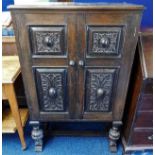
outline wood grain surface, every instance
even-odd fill
[[[2,82],[3,84],[10,83],[14,83],[15,80],[20,73],[21,72],[20,67],[19,59],[18,56],[2,56]]]

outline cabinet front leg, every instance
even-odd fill
[[[44,130],[40,129],[40,123],[36,121],[34,122],[30,122],[31,125],[33,125],[33,127],[31,135],[33,140],[34,140],[35,144],[35,151],[38,152],[42,151],[43,145],[43,131]]]
[[[113,121],[113,126],[112,127],[109,131],[109,147],[111,152],[117,152],[117,141],[120,137],[120,130],[119,132],[120,127],[122,124],[122,122],[120,121],[115,121],[114,123]]]

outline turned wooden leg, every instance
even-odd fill
[[[122,122],[120,121],[114,121],[113,124],[112,128],[109,130],[109,147],[111,152],[117,152],[117,141],[120,137],[120,133],[119,129],[122,124]]]
[[[15,92],[13,84],[9,84],[5,85],[5,92],[9,101],[9,103],[11,110],[13,116],[15,121],[16,125],[20,140],[22,145],[22,149],[24,150],[26,149],[26,145],[24,137],[24,132],[23,130],[21,118],[18,106]]]
[[[35,144],[35,151],[38,152],[42,151],[43,145],[43,131],[44,130],[40,129],[40,123],[37,121],[31,121],[30,123],[33,127],[31,135],[33,140],[34,140]]]

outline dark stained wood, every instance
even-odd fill
[[[50,135],[53,136],[53,135],[56,136],[81,136],[86,137],[91,136],[89,137],[96,136],[94,137],[99,136],[105,136],[102,131],[98,132],[100,131],[78,131],[80,130],[75,131],[71,130],[67,131],[66,130],[60,131],[57,130],[53,131],[52,129],[52,132],[48,132],[48,130],[46,131],[48,136]]]
[[[135,128],[144,128],[142,127],[148,128],[146,127],[151,128],[153,127],[153,115],[152,111],[148,111],[144,112],[145,111],[141,112],[137,112],[137,114],[135,124]]]
[[[50,56],[47,58],[42,57],[41,59],[37,57],[37,58],[32,59],[32,62],[33,66],[52,66],[56,67],[63,66],[67,66],[68,64],[68,60],[65,58],[56,58],[58,57],[54,58],[50,58]]]
[[[151,111],[152,113],[153,107],[153,103],[152,105],[153,101],[153,97],[150,91],[150,94],[146,94],[146,91],[144,96],[143,94],[142,98],[141,96],[141,101],[139,102],[144,103],[139,106],[139,111]]]
[[[77,18],[76,13],[73,13],[70,17],[68,13],[67,16],[68,30],[68,34],[69,34],[67,39],[68,43],[68,47],[69,53],[68,58],[68,62],[72,61],[76,64],[72,65],[70,63],[69,68],[68,77],[69,81],[68,83],[70,87],[69,94],[70,99],[69,100],[69,114],[71,119],[79,118],[78,117],[78,103],[76,97],[77,95],[78,97],[78,93],[77,89],[75,89],[77,86],[78,77],[77,76],[77,56],[76,58],[77,50],[77,45],[75,39],[75,37],[77,33],[76,26],[76,22]],[[72,33],[69,33],[70,32]]]
[[[139,57],[137,50],[136,50],[134,62],[132,69],[131,77],[130,79],[130,83],[128,91],[128,93],[126,101],[127,102],[126,105],[124,113],[124,119],[123,117],[124,122],[123,131],[124,131],[123,135],[125,139],[129,139],[130,133],[129,135],[130,131],[129,125],[130,126],[132,126],[134,116],[136,109],[136,104],[138,99],[139,93],[141,89],[142,83],[142,72],[140,66],[140,62]],[[138,63],[139,65],[137,65]],[[136,72],[136,76],[135,74]],[[126,115],[127,114],[129,115]],[[127,117],[128,116],[130,117]],[[128,123],[125,123],[126,122]]]
[[[106,10],[120,10],[127,11],[131,10],[136,11],[145,9],[143,5],[137,5],[125,3],[94,3],[77,3],[67,2],[63,3],[57,2],[59,3],[53,2],[55,3],[49,2],[45,3],[38,3],[38,6],[37,3],[29,5],[11,5],[7,8],[11,10],[14,9],[29,9],[39,9],[43,10],[47,9],[62,10],[60,9],[73,10],[101,10],[99,9]]]
[[[133,142],[132,143],[136,145],[140,143],[144,145],[148,145],[148,147],[152,145],[153,141],[153,139],[151,138],[153,135],[153,130],[151,129],[146,129],[148,130],[142,129],[144,130],[135,130],[132,135]]]
[[[28,36],[27,29],[24,29],[22,24],[21,23],[15,24],[14,22],[14,26],[15,32],[17,37],[16,38],[18,53],[21,66],[21,69],[23,77],[24,84],[25,90],[25,94],[27,99],[27,103],[28,102],[32,104],[28,104],[31,119],[39,117],[39,110],[38,103],[36,106],[35,103],[38,102],[36,91],[28,91],[31,90],[36,90],[34,78],[32,75],[31,62],[29,59],[31,54],[28,47],[30,46],[26,46],[29,42],[29,41],[24,39],[25,37],[28,38]],[[18,17],[16,17],[20,22],[24,23],[25,17],[23,19],[20,14]],[[33,112],[33,116],[31,112],[32,109],[36,109]],[[23,33],[19,32],[19,30],[19,29],[24,31],[21,32]],[[12,17],[14,20],[14,16],[12,13]],[[19,42],[24,42],[19,44],[18,44]],[[16,29],[17,27],[21,27],[20,28]],[[22,34],[24,35],[20,35],[20,33]],[[30,84],[30,85],[27,84],[31,83]]]
[[[124,153],[128,153],[132,151],[139,150],[152,149],[153,139],[152,141],[153,127],[153,75],[152,77],[153,72],[152,68],[153,64],[153,60],[152,56],[153,52],[152,37],[153,37],[151,32],[147,33],[143,32],[145,33],[141,33],[139,39],[136,52],[134,63],[131,76],[130,83],[125,111],[124,119],[123,136],[122,140],[124,149]]]
[[[113,126],[110,132],[110,147],[111,151],[116,151],[116,141],[120,136],[119,127],[122,123],[122,118],[131,69],[138,37],[138,30],[142,14],[143,7],[141,6],[122,4],[113,5],[109,4],[94,4],[54,3],[50,3],[50,5],[26,6],[9,6],[13,19],[17,42],[18,51],[22,70],[27,99],[28,99],[31,121],[41,122],[54,121],[104,121],[113,122]],[[58,93],[56,99],[50,94],[63,89],[59,81],[55,86],[55,82],[51,82],[54,76],[54,70],[57,71],[60,69],[65,69],[67,82],[65,90],[68,96],[68,100],[66,102],[67,107],[65,111],[53,111],[52,106],[55,104],[60,104],[57,99],[64,93]],[[48,74],[48,75],[42,72],[39,76],[43,76],[42,80],[39,84],[35,74],[33,71],[37,68],[42,68],[53,71]],[[39,106],[41,99],[44,104],[46,102],[52,104],[43,109]],[[51,90],[50,84],[53,86]]]
[[[153,78],[153,62],[152,64],[153,60],[153,54],[152,50],[153,42],[153,36],[150,32],[149,34],[144,34],[144,37],[141,37],[141,39],[142,49],[140,49],[147,52],[143,52],[139,55],[142,57],[140,58],[144,60],[141,65],[143,65],[144,70],[144,74],[145,78]]]
[[[39,100],[40,110],[40,111],[51,112],[66,112],[68,108],[68,99],[67,83],[67,72],[66,68],[34,68],[34,73],[36,78],[37,88],[37,92]]]
[[[78,50],[77,55],[78,62],[77,60],[78,70],[78,82],[77,86],[78,92],[78,99],[77,97],[78,103],[78,108],[79,106],[78,110],[79,118],[83,118],[84,119],[83,115],[84,111],[83,111],[85,99],[85,86],[84,77],[85,79],[84,74],[84,66],[80,66],[79,62],[82,61],[83,61],[83,65],[85,65],[85,60],[84,62],[85,58],[83,57],[85,57],[83,53],[85,53],[85,48],[84,48],[86,43],[85,32],[85,28],[84,30],[85,24],[85,17],[83,13],[78,13],[77,16],[77,52]]]

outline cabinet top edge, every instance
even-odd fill
[[[41,2],[39,3],[35,3],[33,4],[27,3],[24,5],[22,4],[21,6],[20,4],[16,5],[12,5],[8,6],[8,9],[13,10],[19,9],[23,10],[24,9],[28,10],[31,9],[35,10],[40,9],[50,9],[54,10],[59,9],[57,10],[62,9],[67,10],[71,9],[76,10],[87,10],[91,9],[93,10],[97,9],[110,10],[142,10],[144,9],[144,6],[142,5],[138,5],[126,3],[82,3],[66,2],[59,3],[57,2]]]

